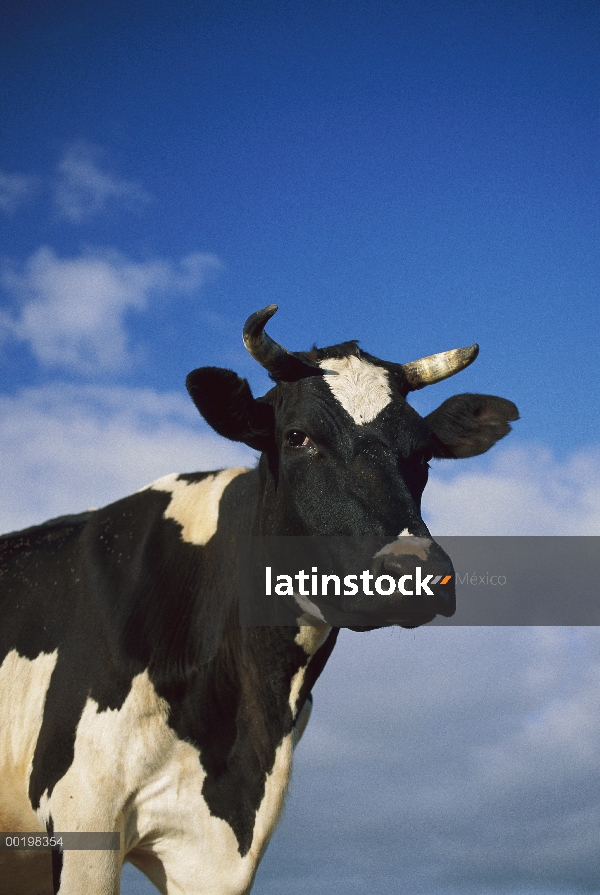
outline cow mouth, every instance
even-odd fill
[[[395,625],[410,629],[429,623],[439,615],[449,617],[455,613],[455,595],[454,572],[450,558],[434,540],[427,537],[402,536],[380,548],[373,557],[371,565],[374,578],[385,575],[387,581],[396,580],[397,586],[393,593],[365,598],[361,608],[365,625],[356,624],[356,617],[349,626],[356,630]],[[359,605],[352,607],[357,610]]]
[[[347,625],[348,629],[357,632],[365,632],[375,630],[379,630],[386,627],[400,627],[409,630],[417,628],[427,624],[433,621],[437,617],[438,613],[423,613],[410,618],[406,616],[396,618],[389,620],[382,620],[381,623],[374,625]]]

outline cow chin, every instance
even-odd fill
[[[414,629],[423,625],[427,624],[432,621],[437,617],[437,613],[422,613],[419,617],[398,619],[391,621],[387,621],[381,624],[368,626],[348,626],[348,629],[358,633],[376,630],[379,630],[385,627],[401,627],[405,629]]]
[[[336,627],[346,627],[354,631],[372,630],[392,626],[398,626],[406,628],[415,628],[430,622],[439,615],[448,617],[454,614],[455,608],[454,584],[450,582],[442,588],[436,587],[433,595],[419,596],[400,596],[397,592],[388,596],[376,594],[355,596],[351,603],[343,601],[335,607],[330,603],[326,606],[320,603],[320,612],[329,624]]]
[[[447,605],[442,605],[431,596],[427,603],[418,600],[410,601],[406,599],[392,603],[388,602],[385,606],[381,604],[365,603],[361,607],[355,606],[352,612],[334,613],[324,612],[330,624],[341,627],[346,627],[354,631],[365,631],[395,626],[410,629],[427,624],[435,619],[439,615],[449,616],[454,613],[448,611]]]

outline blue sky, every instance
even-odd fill
[[[262,394],[269,380],[243,350],[240,331],[248,314],[274,301],[280,308],[268,331],[293,351],[355,338],[372,354],[398,362],[478,341],[481,355],[467,372],[413,396],[416,408],[426,413],[456,391],[505,395],[518,404],[522,417],[507,440],[483,459],[434,467],[424,507],[433,534],[600,534],[600,441],[598,434],[599,133],[598,126],[600,9],[593,2],[370,2],[187,2],[13,2],[4,6],[0,182],[0,445],[4,482],[0,529],[7,530],[114,500],[164,473],[253,461],[252,452],[211,435],[185,394],[185,375],[204,363],[234,367]],[[317,692],[315,715],[301,749],[290,807],[257,880],[256,892],[299,891],[308,878],[327,880],[327,892],[388,891],[480,892],[597,892],[600,884],[575,818],[600,819],[596,764],[570,754],[597,726],[589,682],[598,671],[591,630],[523,645],[528,634],[485,632],[355,636],[347,632]],[[419,847],[378,850],[376,783],[394,794],[386,829],[406,829],[406,798],[425,829],[437,814],[414,795],[428,768],[418,765],[404,795],[389,783],[395,745],[408,731],[393,719],[407,708],[396,691],[379,702],[378,724],[389,734],[379,776],[365,770],[369,748],[359,735],[367,721],[343,683],[354,666],[364,669],[363,699],[406,662],[416,705],[427,704],[410,729],[423,745],[437,736],[449,745],[452,785],[473,784],[471,810],[460,809],[459,869],[442,834],[423,848],[421,870],[399,888],[399,859],[412,861]],[[504,706],[500,697],[468,699],[461,688],[473,669],[500,649],[508,660],[508,679],[545,680]],[[529,866],[514,844],[553,811],[557,830],[570,812],[573,847],[552,851],[552,873]],[[364,821],[326,850],[309,831],[331,829],[328,792],[339,794],[340,779],[348,780]],[[562,773],[553,808],[544,807],[530,735],[534,715],[555,745],[539,760],[548,786],[563,761],[579,768],[576,787]],[[474,854],[477,816],[505,823],[504,855],[491,882],[483,871],[485,848]],[[434,673],[436,650],[465,669],[449,692]],[[464,713],[474,732],[470,744],[448,716],[449,705]],[[488,746],[506,772],[494,778],[481,756]],[[554,711],[565,704],[563,739],[553,735]],[[347,878],[340,872],[352,850],[360,859]],[[511,773],[522,780],[525,796],[511,796]],[[432,687],[447,693],[430,705],[424,697]],[[545,854],[553,835],[540,835],[537,854]],[[520,769],[501,763],[518,750]],[[567,680],[549,670],[554,654]],[[445,759],[427,748],[435,767]],[[355,747],[340,746],[341,730]]]

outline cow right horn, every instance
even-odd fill
[[[480,348],[476,343],[469,347],[455,349],[429,356],[403,365],[402,367],[407,379],[410,391],[417,390],[426,386],[443,380],[459,372],[471,364],[477,356]]]
[[[323,375],[323,370],[306,362],[285,349],[271,338],[264,331],[265,325],[278,309],[277,305],[273,304],[252,314],[246,321],[243,331],[243,338],[244,344],[250,355],[262,365],[276,381],[293,381],[315,375]]]

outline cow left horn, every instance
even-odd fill
[[[272,376],[276,381],[295,381],[309,376],[323,375],[323,370],[304,361],[288,351],[268,336],[264,331],[265,325],[277,310],[278,306],[273,304],[252,314],[245,323],[243,331],[243,340],[246,348],[252,357],[260,363]]]
[[[455,374],[467,367],[474,361],[478,354],[480,348],[476,343],[469,347],[455,349],[429,356],[403,365],[403,370],[408,381],[409,391],[417,390],[431,384],[438,382]]]

